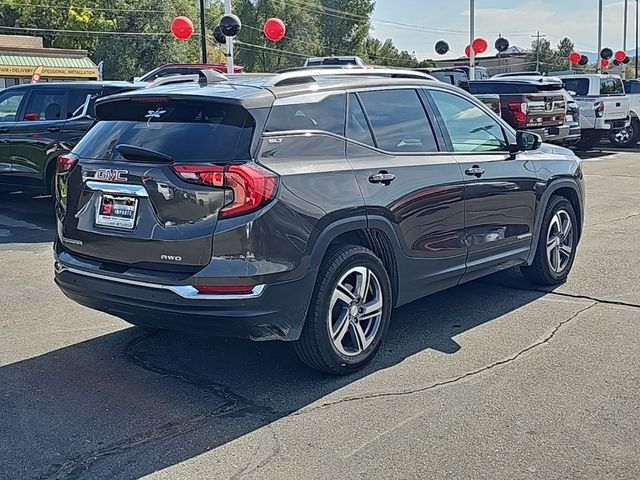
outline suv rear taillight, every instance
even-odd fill
[[[526,103],[514,102],[509,102],[508,105],[509,111],[513,114],[515,119],[517,123],[526,123],[527,120],[528,106]]]
[[[69,153],[68,154],[60,155],[57,160],[57,173],[65,173],[72,169],[78,162],[79,158],[76,154]]]
[[[596,102],[594,105],[595,115],[596,113],[596,118],[602,118],[604,115],[605,106],[604,102],[600,101],[601,102]]]
[[[224,218],[245,214],[261,208],[275,197],[277,186],[277,179],[276,175],[254,164],[220,166],[216,165],[175,165],[171,168],[186,182],[197,184],[230,189],[233,193],[233,199],[220,210],[219,215]]]

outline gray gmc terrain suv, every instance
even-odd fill
[[[571,270],[583,223],[584,184],[581,163],[568,149],[543,145],[535,134],[516,132],[480,102],[456,87],[432,80],[422,73],[399,70],[319,70],[228,76],[201,71],[201,79],[115,95],[96,102],[98,122],[69,154],[59,157],[56,182],[57,240],[55,244],[55,280],[64,293],[76,302],[119,317],[135,325],[265,340],[292,341],[301,360],[316,369],[342,375],[363,367],[378,351],[389,325],[392,309],[430,294],[516,265],[534,283],[551,285],[563,282]]]

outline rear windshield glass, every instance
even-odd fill
[[[470,94],[516,94],[537,93],[539,89],[534,85],[525,83],[490,81],[477,81],[473,82],[470,82],[469,87]]]
[[[576,79],[565,79],[563,80],[566,90],[570,92],[575,92],[579,96],[585,96],[589,95],[589,80],[585,78],[578,78]]]
[[[147,101],[129,101],[109,102],[97,106],[97,115],[100,120],[88,133],[75,148],[74,152],[83,158],[110,159],[120,158],[115,148],[118,144],[126,144],[153,150],[169,156],[176,160],[203,161],[226,161],[250,158],[250,146],[255,124],[253,117],[243,107],[211,102],[198,102],[162,99]]]
[[[602,78],[600,86],[600,95],[624,95],[624,87],[621,79],[619,78],[609,77],[611,78]]]

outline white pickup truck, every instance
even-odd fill
[[[630,108],[630,99],[625,93],[624,85],[621,78],[617,75],[599,74],[579,74],[575,75],[560,76],[567,90],[572,93],[580,109],[580,125],[582,129],[582,140],[575,146],[581,150],[587,150],[597,145],[604,134],[614,136],[619,132],[625,131],[631,125]]]
[[[640,140],[640,80],[624,80],[625,91],[630,100],[630,111],[631,121],[629,126],[622,130],[611,133],[609,139],[612,144],[618,147],[627,148],[635,146]]]

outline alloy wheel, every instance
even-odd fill
[[[573,228],[571,218],[568,212],[561,209],[556,212],[552,218],[548,229],[547,238],[547,259],[550,269],[556,274],[561,274],[567,267],[570,263],[574,245]]]
[[[622,145],[629,143],[633,134],[632,127],[628,127],[614,133],[615,143]]]
[[[338,281],[331,297],[328,322],[329,334],[333,344],[337,351],[343,355],[351,357],[361,354],[372,344],[376,337],[380,328],[383,314],[383,292],[379,280],[374,272],[366,267],[359,266],[352,268],[342,275]]]

